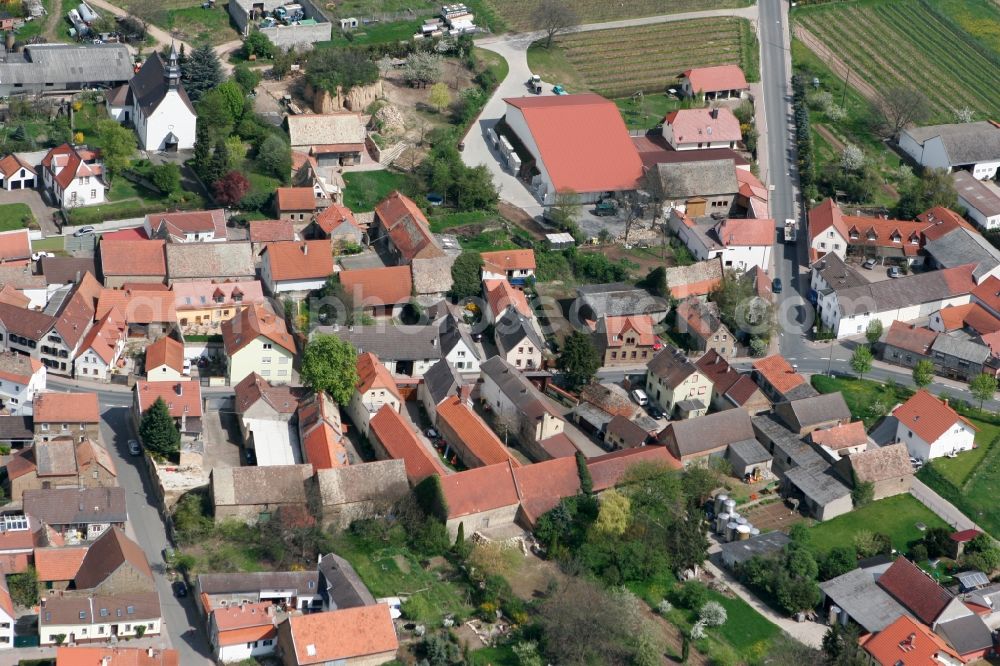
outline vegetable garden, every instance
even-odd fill
[[[757,79],[756,38],[745,19],[711,18],[627,28],[613,29],[571,34],[557,38],[556,44],[565,54],[566,58],[591,89],[607,97],[625,97],[641,90],[646,93],[661,92],[670,86],[679,84],[678,74],[692,67],[739,63],[750,81]]]
[[[797,9],[794,19],[821,41],[851,68],[851,77],[859,77],[879,91],[901,86],[919,89],[928,99],[936,121],[953,123],[955,110],[966,106],[976,112],[978,117],[988,117],[1000,107],[1000,55],[973,39],[955,24],[939,15],[934,7],[923,0],[893,0],[889,2],[837,3]]]
[[[570,4],[575,11],[581,24],[637,17],[717,9],[744,7],[751,3],[746,0],[619,0],[613,2],[609,0],[573,0]],[[532,30],[538,27],[533,24],[532,15],[540,0],[486,0],[515,30]]]

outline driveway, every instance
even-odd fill
[[[546,36],[542,31],[503,35],[477,40],[476,45],[499,54],[508,62],[509,72],[506,78],[502,81],[465,137],[465,148],[462,154],[463,162],[469,166],[484,165],[489,169],[499,190],[501,198],[535,216],[542,214],[542,206],[535,197],[514,175],[502,168],[498,155],[490,146],[486,138],[486,130],[494,125],[504,114],[506,106],[503,100],[507,97],[520,97],[528,94],[526,83],[531,75],[526,56],[528,47],[534,42]],[[757,21],[757,6],[733,10],[714,10],[665,15],[590,24],[578,26],[571,32],[578,32],[648,25],[669,22],[711,17],[740,17]],[[552,83],[543,82],[543,95],[551,95]]]
[[[52,216],[59,210],[46,204],[39,190],[31,189],[24,189],[20,190],[3,191],[2,204],[23,203],[28,205],[35,219],[39,224],[44,236],[47,237],[59,234],[59,230],[53,221]]]
[[[205,445],[203,467],[206,471],[217,468],[229,468],[241,466],[240,442],[241,438],[235,414],[213,410],[206,410],[203,414],[202,420]]]

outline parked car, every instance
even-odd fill
[[[902,276],[902,270],[897,266],[891,266],[888,270],[888,276],[891,278],[897,278]]]
[[[95,227],[88,225],[81,227],[73,232],[73,237],[80,237],[86,235],[90,235],[95,233]]]
[[[175,581],[173,584],[173,590],[176,597],[186,597],[188,592],[186,584],[182,581]]]
[[[440,436],[437,430],[433,428],[429,428],[424,431],[425,436],[432,440],[436,439]]]
[[[137,456],[141,454],[141,447],[137,440],[131,438],[128,442],[129,453],[134,456]]]
[[[55,257],[55,253],[44,251],[40,251],[32,254],[31,257],[33,261],[37,261],[44,257],[49,257],[47,258]]]
[[[866,259],[862,265],[863,269],[873,270],[877,263],[874,258]]]
[[[191,373],[192,363],[190,359],[184,359],[183,364],[182,374],[189,377]]]
[[[173,559],[175,555],[175,551],[171,546],[167,546],[167,547],[163,549],[162,554],[164,561],[169,564]]]
[[[664,412],[657,406],[653,403],[649,403],[646,407],[646,411],[651,418],[658,420],[663,419],[665,416]]]
[[[563,86],[558,84],[553,86],[553,93],[556,95],[568,95],[569,93],[565,90]]]
[[[782,293],[783,286],[780,278],[774,278],[772,282],[772,291],[774,294],[778,294]]]
[[[648,403],[648,398],[645,392],[641,388],[636,388],[631,391],[631,395],[634,400],[641,406],[645,407]]]

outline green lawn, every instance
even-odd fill
[[[9,231],[23,228],[25,219],[32,220],[34,219],[29,206],[23,203],[14,203],[10,204],[0,204],[0,231]]]
[[[711,631],[718,632],[719,636],[740,653],[744,658],[748,658],[752,653],[762,654],[763,650],[758,651],[759,644],[768,642],[777,636],[781,631],[779,627],[768,620],[747,603],[738,597],[730,598],[712,590],[709,594],[709,598],[720,603],[727,610],[727,621],[719,628]]]
[[[566,51],[554,44],[551,48],[544,48],[539,41],[529,47],[527,54],[527,62],[532,73],[540,75],[543,80],[553,84],[557,83],[562,85],[570,92],[575,93],[590,92],[583,77],[567,56]],[[527,94],[527,86],[524,93]]]
[[[484,222],[496,219],[496,214],[485,211],[470,211],[466,212],[455,212],[436,215],[429,218],[430,228],[433,233],[440,233],[447,229],[471,224]]]
[[[317,48],[341,47],[351,45],[363,45],[384,44],[410,41],[414,34],[420,31],[420,27],[424,23],[423,19],[412,20],[373,24],[368,26],[360,27],[352,32],[342,32],[338,27],[334,29],[330,40],[314,43]],[[434,13],[429,12],[428,17]]]
[[[919,540],[922,536],[921,531],[916,527],[916,523],[921,522],[927,527],[949,527],[946,523],[911,495],[901,494],[875,502],[828,521],[817,523],[810,528],[811,544],[817,552],[826,552],[835,547],[852,544],[854,535],[862,529],[886,534],[891,538],[893,546],[900,551],[907,551],[911,542]]]
[[[474,48],[473,52],[480,66],[492,70],[498,82],[504,80],[509,72],[509,65],[503,57],[494,52],[479,48]]]
[[[666,93],[653,93],[645,95],[641,100],[630,98],[614,99],[629,129],[647,129],[652,128],[661,123],[667,114],[684,106],[683,101]]]
[[[957,488],[961,488],[969,479],[972,474],[978,470],[1000,434],[1000,425],[976,419],[970,417],[970,421],[978,428],[975,440],[977,448],[971,451],[963,453],[955,458],[938,458],[928,463],[948,481]]]
[[[831,377],[824,375],[813,375],[810,380],[814,388],[821,393],[841,391],[853,418],[864,421],[866,428],[870,427],[880,416],[869,408],[877,402],[885,406],[885,410],[890,410],[897,404],[905,401],[913,394],[913,390],[901,385],[890,386],[876,381],[845,377]]]
[[[199,44],[203,43],[220,44],[236,38],[238,34],[231,24],[227,4],[217,4],[213,9],[204,9],[199,5],[192,7],[173,9],[167,12],[167,27],[178,32],[181,37],[192,43]]]
[[[372,211],[376,205],[395,190],[405,190],[410,181],[405,174],[384,170],[379,171],[349,172],[343,175],[345,182],[344,205],[356,212]]]
[[[33,241],[32,242],[32,251],[63,251],[65,247],[65,237],[60,235]]]

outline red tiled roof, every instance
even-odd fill
[[[483,262],[483,270],[494,273],[503,274],[510,270],[533,270],[537,267],[533,249],[517,249],[481,253],[481,258]]]
[[[126,241],[149,240],[149,238],[142,226],[111,231],[101,233],[101,242],[112,241]]]
[[[102,272],[106,276],[149,276],[164,277],[166,273],[166,267],[164,250],[165,240],[141,240],[101,241],[100,250]]]
[[[341,440],[342,434],[336,432],[332,425],[325,420],[305,433],[302,444],[306,460],[315,469],[328,469],[343,466],[348,464],[347,452]]]
[[[338,275],[341,284],[347,294],[352,297],[354,307],[393,305],[405,304],[409,301],[412,291],[411,271],[409,265],[403,265],[341,271]]]
[[[618,484],[632,466],[643,463],[662,465],[672,469],[679,469],[683,467],[680,461],[673,457],[665,446],[647,446],[639,448],[626,449],[588,459],[587,466],[592,478],[594,490],[598,492],[612,487]]]
[[[177,323],[175,295],[168,291],[142,289],[105,289],[101,291],[94,316],[100,318],[114,308],[118,309],[123,315],[126,321],[131,324],[170,323]]]
[[[457,396],[451,396],[440,403],[437,407],[437,417],[439,424],[445,425],[460,439],[462,443],[476,459],[480,465],[487,466],[509,461],[514,468],[520,466],[519,461],[511,455],[503,444],[485,422]]]
[[[315,220],[316,224],[328,235],[345,221],[360,230],[360,226],[351,210],[345,206],[340,204],[334,203],[316,215]]]
[[[277,635],[277,628],[272,624],[261,624],[256,626],[252,626],[226,630],[219,632],[218,641],[220,646],[243,645],[267,639],[275,639]]]
[[[441,256],[442,252],[437,246],[429,227],[428,221],[417,205],[410,199],[397,191],[395,191],[375,207],[375,217],[380,221],[392,244],[406,261],[418,258]]]
[[[146,221],[154,235],[165,229],[168,234],[179,236],[190,234],[213,233],[214,237],[223,239],[227,238],[225,214],[221,208],[211,210],[189,211],[151,214],[146,216]]]
[[[897,320],[892,323],[883,342],[887,345],[910,351],[925,356],[938,334],[930,329],[909,324]]]
[[[551,457],[555,459],[567,457],[574,457],[578,450],[569,436],[564,432],[562,432],[539,441],[538,445]]]
[[[251,242],[271,242],[294,241],[295,237],[294,224],[289,220],[261,220],[250,222],[249,235]]]
[[[88,550],[86,546],[56,548],[50,547],[34,548],[34,561],[39,581],[43,582],[56,581],[69,581],[74,580]]]
[[[739,66],[734,64],[694,68],[684,71],[683,76],[689,79],[693,92],[697,93],[702,92],[708,93],[735,90],[744,90],[749,88],[744,74]]]
[[[17,383],[28,383],[31,377],[43,367],[39,360],[20,354],[13,352],[0,352],[0,379],[5,379]]]
[[[811,435],[813,442],[818,445],[827,447],[834,450],[862,445],[867,443],[868,437],[863,422],[857,421],[830,428],[813,431]]]
[[[988,334],[1000,330],[1000,321],[979,304],[974,303],[946,307],[939,311],[942,324],[946,331],[959,330],[967,326],[978,334]]]
[[[382,406],[370,421],[370,430],[384,447],[391,458],[404,460],[408,479],[413,486],[432,474],[444,476],[445,471],[437,456],[431,453],[399,413],[394,410],[389,404]]]
[[[302,666],[340,661],[347,662],[364,656],[395,652],[399,645],[388,604],[371,605],[325,612],[290,616],[287,620],[287,629],[291,634],[295,663]]]
[[[58,666],[180,666],[179,651],[172,649],[153,649],[150,655],[150,648],[134,648],[116,647],[112,648],[96,647],[57,647],[56,662]]]
[[[295,413],[299,404],[299,397],[296,390],[284,384],[273,385],[255,372],[251,372],[234,387],[235,399],[235,410],[240,414],[244,413],[259,400],[263,400],[278,413],[285,414]]]
[[[146,347],[145,364],[145,371],[148,377],[150,371],[161,366],[165,366],[179,373],[183,372],[184,356],[184,345],[168,336],[163,336]]]
[[[317,280],[327,278],[333,271],[333,258],[330,240],[310,240],[308,241],[280,242],[266,244],[263,252],[264,260],[269,264],[271,278],[275,281],[298,280]]]
[[[993,312],[1000,313],[1000,280],[995,276],[990,276],[972,290],[971,294],[975,301],[981,304]]]
[[[100,419],[100,409],[97,395],[93,393],[67,393],[44,392],[36,394],[34,401],[34,423],[98,423]]]
[[[922,232],[927,227],[925,223],[914,221],[905,221],[889,219],[849,216],[844,215],[843,220],[848,230],[848,234],[845,238],[850,242],[865,245],[874,245],[885,247],[901,248],[907,256],[917,255],[923,241]]]
[[[276,189],[276,194],[277,208],[279,212],[297,211],[314,211],[316,207],[315,194],[312,188],[306,187],[282,187]]]
[[[0,290],[0,303],[11,305],[20,308],[25,309],[31,304],[31,299],[24,295],[10,284],[5,284]]]
[[[934,240],[960,227],[977,234],[979,233],[971,224],[955,212],[941,206],[936,206],[916,216],[916,220],[925,223],[924,235],[927,240]]]
[[[745,405],[754,394],[759,391],[759,388],[749,375],[742,375],[733,386],[726,391],[724,395],[737,405],[741,406]]]
[[[959,664],[963,661],[960,656],[927,626],[907,616],[903,615],[881,631],[863,638],[860,644],[879,666],[934,666],[947,662],[937,657],[943,653]]]
[[[561,499],[577,494],[580,489],[579,474],[575,457],[571,455],[517,468],[513,471],[514,480],[521,499],[522,512],[531,524],[535,523],[539,517],[556,506]]]
[[[557,192],[570,190],[580,193],[634,189],[643,176],[642,163],[618,109],[614,103],[595,94],[509,98],[505,102],[521,112],[539,152],[542,164]]]
[[[604,328],[607,347],[621,347],[624,343],[624,335],[629,332],[635,332],[638,346],[653,346],[659,340],[653,331],[653,323],[650,315],[632,315],[630,316],[605,316],[604,321]]]
[[[181,282],[176,283],[169,289],[174,293],[175,303],[175,309],[183,311],[192,309],[198,310],[210,307],[261,304],[265,300],[261,283],[257,280],[218,283],[207,281]]]
[[[908,400],[894,410],[893,414],[899,422],[911,430],[924,441],[932,445],[957,422],[961,420],[973,430],[978,429],[963,418],[951,407],[925,390],[919,390]]]
[[[475,468],[441,477],[440,482],[448,509],[448,518],[451,519],[518,504],[520,499],[514,479],[511,465],[507,462]]]
[[[740,141],[742,137],[739,121],[729,109],[723,107],[715,109],[704,108],[696,109],[680,109],[667,114],[663,124],[671,126],[675,143],[712,142],[727,142]]]
[[[201,388],[200,383],[197,379],[180,381],[148,381],[139,379],[136,383],[136,393],[138,397],[139,409],[143,412],[151,406],[158,398],[162,398],[167,405],[172,417],[179,418],[186,414],[188,418],[201,417],[202,413]]]
[[[692,332],[705,341],[718,330],[722,324],[718,311],[717,305],[713,302],[705,302],[695,298],[689,298],[677,305],[676,314],[679,320],[683,320],[686,325],[688,331]]]
[[[959,543],[964,543],[972,540],[983,533],[979,530],[975,529],[967,529],[952,533],[949,537],[952,541]]]
[[[10,178],[22,168],[27,170],[32,174],[37,174],[34,168],[15,154],[10,154],[0,159],[0,171],[5,179]]]
[[[931,625],[954,597],[913,563],[903,557],[899,557],[882,575],[876,583],[924,623]]]
[[[244,309],[231,319],[222,323],[220,328],[222,333],[225,351],[230,356],[238,352],[259,337],[266,337],[269,341],[282,347],[290,353],[295,355],[295,346],[294,341],[283,320],[260,305],[254,305]]]
[[[391,374],[374,353],[366,352],[359,355],[356,362],[356,367],[359,379],[355,389],[360,393],[364,393],[372,389],[380,389],[387,390],[398,399],[402,400],[396,383]]]
[[[29,260],[31,257],[31,247],[27,229],[22,229],[0,233],[0,263],[4,263]]]
[[[753,368],[761,374],[778,392],[783,394],[806,382],[803,376],[796,372],[783,356],[776,354],[753,362]]]
[[[116,307],[109,310],[90,330],[81,347],[81,352],[91,349],[107,364],[111,364],[114,360],[118,345],[126,335],[127,325],[124,316]]]
[[[532,317],[533,313],[524,292],[511,286],[507,279],[488,279],[483,282],[486,293],[486,298],[494,317],[498,318],[511,306],[526,317]]]
[[[771,246],[775,241],[775,224],[773,219],[753,219],[727,218],[716,226],[715,231],[721,243],[726,247],[737,246]]]
[[[712,383],[716,392],[721,395],[725,395],[738,381],[743,376],[720,355],[713,348],[695,361],[695,365]]]

